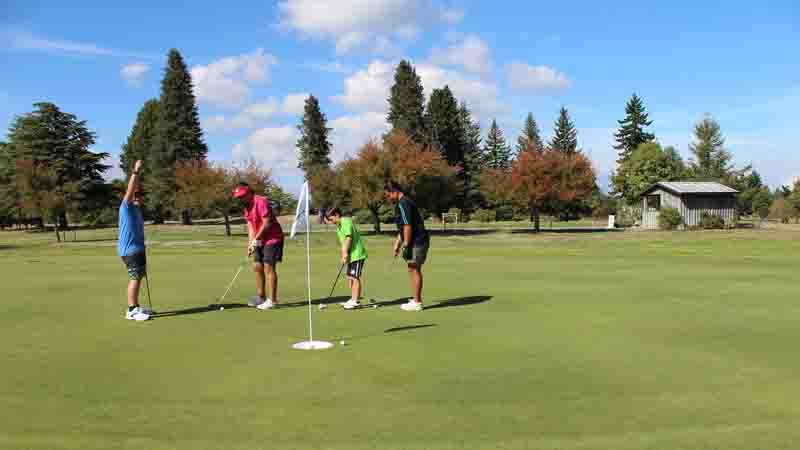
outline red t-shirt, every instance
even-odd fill
[[[283,240],[283,231],[277,219],[274,214],[267,198],[255,194],[250,208],[245,208],[244,211],[245,218],[251,229],[254,234],[259,231],[264,221],[264,217],[273,217],[272,223],[262,240],[267,245],[271,245],[279,243]]]

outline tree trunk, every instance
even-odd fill
[[[535,232],[538,233],[540,232],[540,216],[539,207],[536,205],[531,205],[531,213],[533,217],[534,227]]]
[[[192,225],[192,216],[191,209],[185,209],[181,211],[182,219],[182,224],[185,225]]]
[[[59,231],[58,219],[57,217],[54,226],[54,230],[57,238],[57,242],[61,243],[61,237]]]
[[[381,225],[380,221],[379,208],[369,208],[373,215],[374,225],[374,229],[376,233],[380,233],[381,231]]]
[[[225,233],[227,237],[231,237],[230,219],[228,214],[225,214],[224,217],[225,229]]]

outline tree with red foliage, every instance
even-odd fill
[[[542,209],[555,204],[572,202],[576,200],[589,198],[595,185],[595,175],[590,161],[580,152],[570,154],[548,148],[544,153],[528,150],[520,153],[511,170],[511,186],[514,194],[520,202],[528,206],[531,210],[534,220],[534,227],[537,233],[540,229],[539,215]]]

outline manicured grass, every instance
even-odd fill
[[[0,417],[0,448],[63,449],[711,449],[791,449],[800,441],[800,359],[796,356],[800,334],[800,287],[797,278],[800,232],[758,230],[708,233],[486,234],[435,238],[426,272],[427,311],[404,313],[395,305],[352,311],[314,309],[315,337],[337,343],[334,349],[317,352],[292,351],[291,344],[306,338],[304,237],[288,244],[285,263],[280,268],[281,300],[297,306],[264,312],[231,306],[223,312],[201,310],[221,294],[244,254],[244,237],[223,238],[221,227],[148,227],[153,301],[157,310],[175,312],[144,324],[123,321],[125,272],[115,253],[114,229],[79,233],[80,242],[55,245],[51,234],[0,233],[0,268],[3,289],[0,304]],[[391,265],[389,237],[366,237],[370,257],[365,271],[366,296],[397,299],[407,296],[407,278],[401,266]],[[315,233],[312,239],[313,297],[326,296],[338,265],[333,233]],[[251,274],[245,274],[233,290],[231,302],[244,302],[253,292]],[[344,282],[335,295],[347,295]]]

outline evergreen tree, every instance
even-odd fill
[[[479,183],[482,162],[481,145],[481,135],[480,124],[472,119],[471,113],[465,102],[462,102],[458,111],[464,151],[464,158],[463,169],[461,173],[463,179],[462,208],[471,211],[482,205],[482,199]]]
[[[15,176],[15,161],[10,145],[4,142],[0,142],[0,226],[4,227],[11,222],[11,218],[15,216],[19,199],[16,187]]]
[[[53,103],[36,103],[34,111],[16,118],[9,130],[10,157],[16,162],[25,161],[28,179],[27,185],[33,190],[28,192],[33,208],[41,211],[44,206],[38,202],[36,191],[41,183],[53,186],[51,200],[56,199],[59,206],[51,208],[58,221],[58,227],[67,227],[67,210],[77,209],[79,203],[94,186],[103,182],[103,172],[110,167],[102,163],[109,155],[105,153],[94,153],[88,149],[95,143],[95,134],[87,128],[86,121],[78,120],[75,115],[63,112]]]
[[[434,89],[431,94],[424,117],[428,138],[431,144],[439,149],[450,165],[464,165],[464,133],[459,114],[459,106],[449,87],[445,86],[441,89]]]
[[[626,117],[622,120],[618,121],[620,127],[615,134],[615,138],[617,143],[614,148],[619,151],[618,165],[624,163],[630,156],[641,144],[651,142],[655,140],[655,135],[644,131],[644,128],[651,125],[652,121],[648,119],[648,115],[644,106],[641,98],[634,93],[626,105]]]
[[[690,168],[692,176],[697,179],[708,180],[721,180],[729,175],[732,169],[732,155],[724,147],[724,140],[718,123],[709,114],[695,126],[695,141],[689,145],[690,150],[694,156]]]
[[[155,98],[147,101],[139,112],[135,123],[130,134],[122,148],[122,152],[120,158],[120,167],[126,175],[126,179],[130,174],[130,171],[135,161],[140,160],[144,161],[145,167],[145,171],[150,171],[153,163],[152,158],[158,123],[158,102]]]
[[[562,107],[560,110],[559,117],[555,125],[555,133],[549,145],[553,149],[566,154],[573,154],[577,152],[577,132],[566,108]]]
[[[308,178],[309,173],[316,168],[326,168],[330,167],[331,161],[330,157],[331,145],[328,140],[328,135],[331,129],[327,127],[327,120],[325,114],[321,111],[318,99],[312,95],[305,100],[304,114],[298,127],[300,133],[300,137],[296,144],[299,153],[298,158],[298,168],[302,169]]]
[[[522,135],[518,137],[517,146],[517,153],[520,153],[530,148],[531,148],[540,153],[544,152],[544,144],[540,136],[540,131],[532,113],[528,113],[523,130]]]
[[[511,149],[506,142],[502,132],[497,125],[496,120],[493,120],[486,138],[486,143],[483,152],[483,163],[485,167],[493,169],[505,170],[510,169],[512,161]]]
[[[161,84],[161,92],[159,100],[157,129],[154,146],[152,178],[149,185],[150,193],[149,204],[153,209],[155,222],[162,222],[174,208],[175,190],[175,169],[177,161],[205,160],[208,151],[200,125],[191,77],[183,58],[176,49],[170,49],[168,56],[168,63]]]
[[[387,117],[388,122],[392,125],[393,130],[400,130],[421,144],[425,139],[423,114],[425,101],[422,83],[413,66],[407,60],[402,60],[398,65],[395,72],[394,81],[389,100],[389,111]]]

